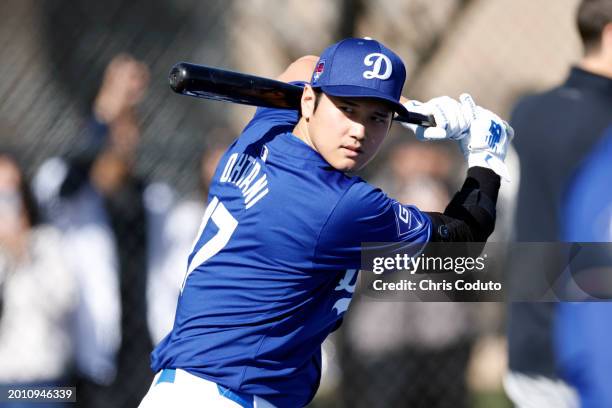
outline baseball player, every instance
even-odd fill
[[[355,289],[362,242],[421,244],[437,241],[485,241],[494,228],[496,201],[501,177],[506,175],[504,158],[512,130],[493,113],[477,106],[467,94],[460,103],[445,96],[423,104],[400,99],[406,74],[402,60],[378,41],[367,39],[346,39],[325,49],[320,58],[309,56],[297,60],[278,79],[304,85],[300,112],[261,108],[222,157],[209,191],[209,203],[190,256],[172,330],[152,353],[152,368],[157,374],[141,408],[176,406],[187,407],[302,407],[312,400],[317,390],[321,373],[321,344],[341,323]],[[470,167],[465,183],[443,213],[426,213],[392,199],[351,172],[361,169],[376,153],[389,130],[395,112],[406,112],[406,106],[414,111],[433,114],[439,127],[427,129],[411,126],[420,139],[460,138]]]

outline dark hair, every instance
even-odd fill
[[[313,88],[313,90],[315,94],[314,110],[315,112],[319,104],[321,96],[323,92],[321,89],[317,88]]]
[[[580,4],[577,11],[577,27],[583,43],[585,53],[589,53],[593,51],[601,45],[601,36],[605,26],[612,21],[612,1],[608,0],[583,0]]]
[[[20,176],[20,181],[18,187],[19,192],[30,227],[37,226],[40,222],[40,214],[38,206],[31,189],[29,181],[27,179],[20,161],[17,154],[6,150],[0,150],[0,160],[5,159],[13,164],[17,170]]]

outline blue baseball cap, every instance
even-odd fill
[[[406,75],[405,67],[399,56],[379,42],[371,39],[348,38],[330,46],[323,51],[313,73],[311,80],[311,87],[318,88],[330,96],[358,98],[373,98],[387,101],[394,111],[400,114],[408,115],[408,110],[399,102]]]

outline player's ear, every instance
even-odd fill
[[[305,85],[302,95],[301,102],[301,114],[303,118],[307,121],[311,118],[314,112],[316,103],[316,95],[314,91],[310,85]]]

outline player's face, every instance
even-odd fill
[[[333,97],[322,94],[317,107],[308,121],[308,131],[312,144],[328,163],[338,170],[345,171],[357,171],[369,162],[376,154],[390,127],[392,116],[392,110],[383,102],[369,99]]]

